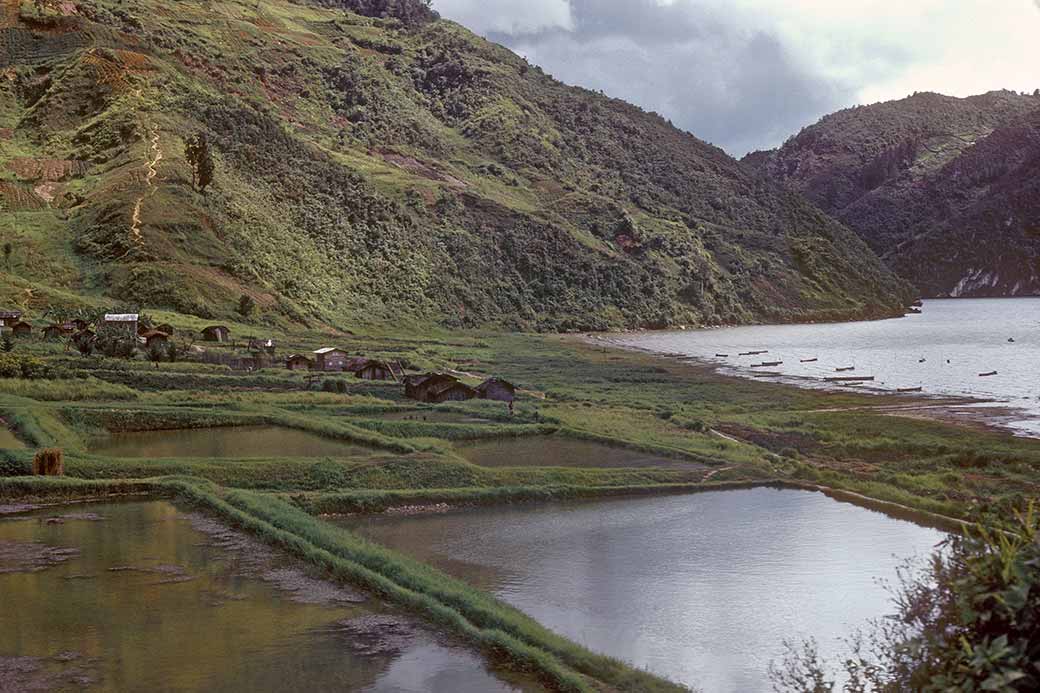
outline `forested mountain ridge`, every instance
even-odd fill
[[[0,158],[0,232],[11,245],[0,298],[41,310],[49,305],[131,303],[211,317],[230,315],[240,295],[252,297],[267,318],[344,325],[357,321],[424,321],[456,326],[495,324],[528,329],[586,329],[897,315],[912,289],[889,272],[859,238],[802,198],[750,172],[725,153],[624,102],[559,83],[514,54],[436,16],[418,0],[50,1],[4,0],[0,14]],[[200,134],[207,143],[215,170],[209,188],[197,190],[184,145]]]
[[[1040,92],[1029,95],[998,91],[962,99],[924,92],[902,100],[848,109],[821,119],[772,152],[756,152],[743,161],[774,179],[785,183],[858,232],[891,267],[929,296],[1007,296],[1040,294]]]

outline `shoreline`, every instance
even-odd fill
[[[602,333],[586,333],[579,336],[578,340],[592,346],[605,347],[648,355],[656,358],[709,369],[718,377],[771,383],[808,391],[816,391],[831,394],[860,394],[882,399],[901,399],[902,403],[896,402],[828,410],[813,410],[817,412],[838,411],[867,411],[884,415],[938,422],[979,431],[1002,434],[1017,438],[1040,440],[1040,421],[1025,414],[1027,410],[1004,400],[979,398],[966,395],[947,395],[935,393],[904,393],[869,386],[843,387],[813,378],[783,374],[742,372],[736,367],[714,362],[705,357],[675,352],[668,352],[621,342],[618,338],[624,335],[640,335],[722,329],[736,326],[712,326],[684,329],[642,330]],[[1013,425],[1013,421],[1035,421],[1039,430]],[[799,380],[814,384],[810,387],[799,384]],[[1015,416],[1015,412],[1022,412],[1024,416]],[[990,407],[990,412],[980,411]]]

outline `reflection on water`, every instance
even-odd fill
[[[825,376],[873,375],[877,379],[869,385],[888,390],[922,387],[922,394],[965,396],[999,400],[1020,409],[1021,415],[1006,424],[1020,431],[1040,436],[1040,395],[1035,365],[1040,362],[1040,298],[1008,299],[946,299],[925,301],[922,314],[878,321],[800,325],[769,325],[628,335],[617,339],[620,343],[667,353],[681,353],[715,362],[738,375],[750,375],[752,363],[783,361],[782,365],[761,369],[783,373],[799,385],[820,386]],[[739,356],[742,352],[768,350],[766,354]],[[856,371],[837,373],[835,369],[854,366]],[[978,377],[995,369],[996,376]]]
[[[427,516],[348,518],[340,522],[376,541],[411,554],[489,590],[555,630],[594,649],[706,691],[754,692],[770,690],[766,674],[769,661],[781,655],[783,639],[816,636],[824,654],[835,652],[835,640],[868,619],[885,614],[890,604],[877,578],[892,579],[901,558],[927,554],[943,533],[807,491],[757,489],[662,497],[477,509]]]
[[[504,680],[489,672],[483,659],[474,652],[424,628],[409,617],[389,612],[374,600],[302,574],[288,559],[201,516],[186,516],[167,502],[155,502],[72,506],[4,517],[0,530],[0,689],[128,691],[253,691],[328,690],[473,692],[534,689],[530,683]]]
[[[201,457],[213,458],[290,456],[295,457],[342,457],[370,454],[370,449],[305,431],[281,427],[260,425],[187,429],[161,430],[117,433],[91,442],[90,452],[113,457],[130,458]]]
[[[697,469],[699,465],[693,462],[666,458],[641,451],[555,435],[500,438],[473,442],[458,443],[455,448],[461,456],[473,464],[488,467],[523,467],[537,466],[614,468],[660,467],[682,469]]]

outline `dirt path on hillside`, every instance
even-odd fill
[[[151,154],[146,163],[146,192],[138,197],[133,208],[129,233],[131,246],[128,250],[127,255],[132,249],[142,247],[144,240],[141,231],[142,222],[141,217],[141,211],[144,201],[152,196],[156,190],[155,178],[158,174],[158,167],[164,156],[161,146],[161,134],[158,125],[153,124],[151,128],[150,147]]]

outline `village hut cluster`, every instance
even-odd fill
[[[368,380],[385,380],[403,383],[405,397],[424,403],[438,403],[476,399],[485,399],[506,402],[512,412],[516,393],[515,385],[496,377],[489,378],[475,387],[466,384],[453,375],[439,372],[432,373],[406,374],[401,363],[350,355],[346,350],[336,347],[323,347],[308,353],[295,353],[288,356],[285,364],[287,369],[295,371],[311,371],[341,373],[352,373],[358,378]]]
[[[400,362],[354,355],[339,347],[325,346],[309,352],[289,354],[283,361],[287,370],[317,373],[349,373],[360,379],[374,381],[389,381],[402,383],[405,397],[421,402],[433,404],[474,399],[483,399],[506,402],[511,412],[517,391],[514,385],[500,378],[492,377],[473,387],[451,374],[438,372],[408,374]],[[143,325],[139,313],[106,313],[93,324],[78,318],[46,325],[41,331],[45,340],[64,340],[77,347],[94,342],[98,335],[95,331],[124,336],[149,351],[167,346],[174,335],[174,326],[164,323]],[[205,327],[191,337],[201,337],[201,342],[216,345],[226,345],[233,350],[195,348],[203,361],[228,365],[231,369],[251,371],[275,365],[275,344],[273,339],[250,336],[241,337],[239,344],[244,342],[248,355],[233,353],[236,343],[228,325],[214,324]],[[33,325],[23,319],[22,310],[0,310],[0,333],[18,337],[30,337],[33,333]]]

